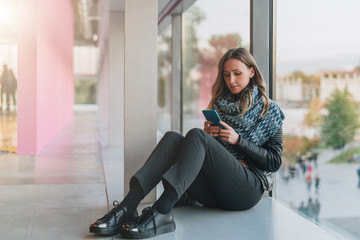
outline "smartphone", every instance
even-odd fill
[[[207,121],[211,121],[214,122],[210,125],[213,126],[222,126],[220,127],[225,128],[219,123],[221,120],[216,110],[202,110],[202,112]]]

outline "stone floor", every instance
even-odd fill
[[[75,119],[56,135],[52,141],[36,156],[18,156],[14,154],[0,154],[0,239],[9,240],[76,239],[111,239],[111,237],[96,236],[87,232],[90,222],[107,212],[109,203],[114,199],[121,200],[123,188],[122,176],[123,172],[121,150],[115,149],[102,149],[100,145],[96,117],[96,108],[88,108],[82,109],[76,108],[75,113]],[[177,228],[175,232],[156,237],[155,239],[197,240],[202,239],[270,239],[282,240],[295,239],[340,239],[303,218],[280,203],[270,198],[263,198],[258,205],[249,210],[240,212],[233,212],[216,209],[207,209],[197,206],[177,208],[174,212]],[[114,236],[113,239],[121,239],[121,236]]]

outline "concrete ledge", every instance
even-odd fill
[[[240,211],[236,212],[217,209],[211,209],[195,206],[175,208],[173,212],[176,223],[176,230],[175,232],[159,236],[153,239],[171,240],[170,239],[182,240],[223,239],[229,240],[234,239],[259,240],[296,240],[313,239],[322,240],[339,239],[339,238],[327,232],[279,203],[271,198],[263,198],[258,205],[251,209],[246,211]]]

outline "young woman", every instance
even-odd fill
[[[146,238],[176,230],[175,223],[171,210],[180,197],[186,192],[189,197],[207,207],[220,208],[231,210],[246,210],[256,205],[269,185],[265,173],[277,171],[281,165],[282,145],[282,125],[284,114],[275,102],[271,101],[266,95],[265,82],[251,54],[243,48],[234,48],[227,51],[220,61],[218,67],[218,74],[212,89],[212,98],[207,108],[217,111],[222,120],[221,126],[211,126],[211,122],[205,121],[203,130],[195,128],[191,130],[184,136],[174,132],[167,132],[155,148],[144,165],[130,180],[130,191],[121,203],[114,202],[114,208],[103,217],[92,223],[89,232],[113,235],[118,233],[127,238]],[[164,186],[164,191],[158,200],[150,207],[144,209],[140,217],[137,217],[137,207],[140,202],[161,180]]]

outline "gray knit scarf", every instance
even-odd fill
[[[214,108],[218,113],[222,121],[226,123],[230,126],[242,137],[254,143],[258,146],[261,146],[274,135],[282,125],[285,115],[275,101],[269,100],[269,112],[263,117],[260,116],[264,105],[262,96],[257,86],[254,86],[252,92],[252,101],[249,108],[243,116],[240,116],[241,105],[240,100],[236,100],[232,94],[220,97],[214,102]],[[224,141],[218,140],[229,152],[233,154],[236,159],[243,159],[243,155],[236,146],[230,144]]]

